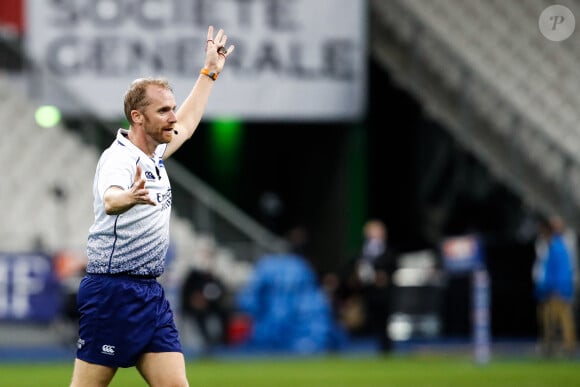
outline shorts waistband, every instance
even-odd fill
[[[143,275],[124,273],[87,273],[87,276],[100,277],[105,277],[125,279],[136,280],[156,280],[158,276],[152,275]]]

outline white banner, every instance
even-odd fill
[[[133,79],[144,76],[163,76],[168,78],[174,89],[178,103],[189,93],[203,64],[207,25],[225,29],[228,35],[228,43],[236,46],[211,96],[206,118],[231,117],[249,120],[358,120],[364,112],[366,101],[367,5],[365,0],[27,0],[26,44],[29,55],[97,114],[105,118],[122,118],[122,95]],[[59,92],[48,89],[46,97],[53,96],[57,105]]]

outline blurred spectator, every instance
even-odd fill
[[[87,258],[86,254],[71,250],[61,250],[55,254],[53,260],[55,273],[61,287],[63,301],[62,306],[61,317],[55,326],[63,342],[67,346],[76,345],[77,338],[77,330],[79,314],[77,308],[77,295],[80,282],[85,273],[87,262]]]
[[[563,233],[564,225],[560,218],[554,217],[548,220],[541,220],[536,250],[537,248],[537,255],[533,270],[533,277],[535,285],[535,293],[538,303],[538,319],[542,335],[542,349],[547,356],[553,354],[556,349],[557,337],[561,335],[564,350],[571,355],[575,353],[576,347],[576,337],[572,306],[574,290],[574,278],[573,267],[569,251],[565,241]]]
[[[567,227],[563,219],[559,216],[554,216],[550,218],[550,223],[555,233],[560,234],[563,238],[566,247],[569,254],[573,278],[574,289],[574,293],[577,288],[578,284],[578,264],[577,241],[577,236],[575,232],[571,228]]]
[[[187,275],[182,286],[181,301],[182,316],[186,324],[193,323],[201,339],[201,352],[211,352],[216,346],[227,343],[227,334],[229,315],[229,309],[225,303],[227,289],[223,283],[213,272],[216,257],[214,240],[207,240],[200,238],[194,259],[197,265],[192,268]]]
[[[202,347],[205,352],[210,351],[218,345],[226,344],[226,336],[228,320],[228,312],[223,302],[226,290],[222,282],[209,271],[197,269],[192,269],[186,278],[183,286],[182,303],[182,307],[183,317],[195,323],[202,340]]]
[[[377,339],[380,350],[385,353],[392,349],[392,343],[387,333],[387,325],[390,313],[392,292],[392,282],[391,278],[396,268],[396,256],[388,244],[388,231],[385,223],[377,219],[370,219],[363,226],[363,243],[360,254],[348,264],[339,295],[340,299],[341,318],[347,328],[354,332],[371,335]]]
[[[263,256],[258,262],[250,282],[240,292],[237,297],[239,309],[251,319],[252,328],[246,344],[250,347],[264,350],[288,351],[303,354],[317,353],[337,349],[347,338],[334,320],[331,306],[327,297],[318,284],[315,272],[303,256],[293,253]]]

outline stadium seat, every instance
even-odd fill
[[[523,195],[523,199],[533,206],[549,212],[562,207],[562,195],[569,194],[575,205],[574,214],[567,210],[569,223],[580,225],[580,203],[573,199],[580,196],[578,186],[570,185],[574,191],[560,192],[553,189],[568,179],[567,174],[580,174],[580,128],[577,124],[580,120],[579,97],[577,91],[580,87],[580,40],[573,36],[563,42],[552,42],[540,33],[538,22],[541,12],[552,3],[542,0],[515,2],[496,0],[447,0],[443,1],[393,0],[388,2],[373,0],[371,4],[375,30],[381,33],[373,39],[374,53],[389,67],[394,77],[418,97],[430,113],[444,122],[455,136],[465,143],[502,179]],[[510,174],[504,163],[526,164],[530,175],[524,178]],[[485,120],[477,130],[477,139],[465,130],[474,124],[475,115]],[[579,4],[574,1],[562,1],[562,5],[568,6],[575,15],[580,14]],[[408,69],[426,69],[422,78],[416,70],[412,72]],[[398,46],[391,44],[394,39],[403,43]],[[542,197],[537,192],[552,192]],[[511,152],[505,143],[512,144]],[[501,148],[506,158],[498,153]]]

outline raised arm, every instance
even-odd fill
[[[216,79],[223,68],[227,57],[233,52],[235,47],[231,45],[226,49],[227,36],[221,28],[214,37],[214,31],[213,26],[209,26],[207,34],[205,63],[191,91],[177,111],[177,118],[176,131],[170,143],[169,142],[163,156],[164,160],[169,157],[178,149],[192,136],[198,126],[205,111],[208,99]]]

